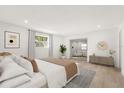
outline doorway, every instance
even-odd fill
[[[80,61],[87,61],[87,50],[88,44],[87,43],[87,39],[86,38],[84,39],[76,39],[70,40],[70,57],[73,59]]]

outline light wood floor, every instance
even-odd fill
[[[93,88],[124,88],[124,76],[122,76],[120,70],[119,72],[116,68],[112,67],[109,67],[100,65],[92,64],[85,62],[78,62],[81,64],[80,67],[83,68],[91,70],[96,71],[96,74],[91,83],[90,87]]]

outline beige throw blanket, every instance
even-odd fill
[[[76,74],[77,74],[77,65],[72,61],[67,59],[63,59],[49,58],[44,58],[46,59],[41,59],[47,62],[53,63],[59,65],[64,66],[66,72],[67,80],[68,80]]]

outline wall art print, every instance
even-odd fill
[[[20,48],[20,33],[13,32],[5,31],[4,36],[5,43],[4,41],[5,44],[4,45],[5,48]]]

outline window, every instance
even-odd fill
[[[81,49],[83,50],[87,50],[87,44],[81,44]]]
[[[49,36],[48,35],[36,34],[35,39],[35,43],[36,47],[38,47],[49,48]]]

